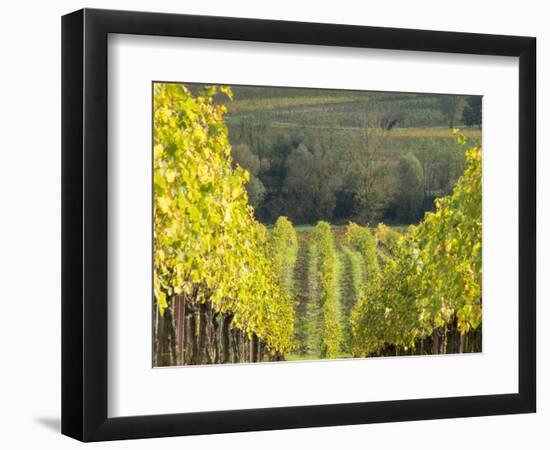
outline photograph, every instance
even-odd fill
[[[357,358],[482,353],[482,96],[441,93],[411,93],[157,81],[152,83],[153,244],[152,361],[153,367],[330,360]]]

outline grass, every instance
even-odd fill
[[[317,269],[318,264],[317,249],[317,245],[310,245],[309,247],[307,296],[306,313],[306,348],[308,353],[318,354],[321,347],[322,307],[320,300],[318,280]]]
[[[348,351],[351,346],[351,341],[352,337],[351,330],[349,323],[349,318],[353,307],[359,298],[365,281],[364,261],[362,255],[358,252],[346,246],[342,246],[339,254],[343,268],[342,276],[340,282],[342,286],[342,299],[341,303],[342,307],[343,319],[342,323],[344,335],[344,349]]]
[[[311,276],[309,264],[310,256],[310,246],[303,244],[298,247],[296,263],[294,267],[293,280],[293,288],[292,292],[295,303],[295,338],[297,349],[297,353],[302,354],[307,351],[307,334],[309,330],[307,323],[307,307],[309,299],[309,277]]]
[[[426,137],[455,138],[448,127],[431,127],[423,128],[417,127],[419,128],[396,128],[392,130],[392,134],[396,137]],[[464,136],[469,137],[477,138],[481,137],[481,130],[478,128],[460,128],[460,131]]]
[[[293,352],[285,355],[285,360],[288,361],[305,361],[318,360],[322,359],[322,358],[319,352],[315,352],[301,353]]]
[[[350,95],[338,95],[340,96],[314,97],[299,96],[295,97],[279,97],[236,100],[228,105],[228,110],[229,114],[238,114],[250,112],[292,108],[294,109],[298,107],[328,105],[353,102],[357,102],[357,98]]]

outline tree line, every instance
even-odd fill
[[[423,135],[402,136],[395,128],[408,127],[466,126],[481,129],[481,96],[392,93],[291,88],[235,86],[236,99],[228,104],[227,120],[234,164],[245,168],[251,175],[246,188],[257,219],[264,223],[274,223],[279,216],[286,216],[296,224],[315,224],[319,219],[342,225],[350,221],[363,224],[380,222],[406,224],[418,222],[426,211],[432,210],[434,199],[448,194],[465,168],[464,148],[456,145],[449,132],[445,137],[430,134],[429,130]]]
[[[417,222],[426,211],[433,209],[434,199],[448,194],[465,168],[464,150],[450,138],[421,137],[403,138],[394,135],[390,124],[385,124],[387,117],[365,114],[363,128],[351,131],[297,129],[269,130],[265,123],[243,122],[233,133],[234,144],[232,152],[234,164],[245,168],[250,174],[247,190],[250,202],[259,221],[272,224],[280,216],[287,216],[295,224],[313,224],[322,219],[335,224],[344,224],[351,220],[363,224],[380,222],[407,224]]]

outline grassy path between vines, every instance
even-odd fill
[[[293,264],[286,273],[290,273],[289,277],[285,276],[285,283],[290,289],[296,303],[295,334],[296,349],[291,353],[286,355],[286,360],[311,360],[320,359],[320,352],[322,336],[321,332],[323,324],[323,306],[320,301],[317,269],[318,263],[316,242],[312,242],[313,234],[309,229],[298,231],[298,248],[293,250],[295,255],[285,258],[285,263]],[[343,334],[342,348],[340,357],[350,357],[351,330],[349,324],[349,316],[352,308],[359,296],[365,277],[364,262],[360,253],[344,245],[337,245],[337,250],[335,254],[335,272],[334,293],[337,301]]]
[[[293,296],[296,303],[295,338],[296,338],[297,352],[302,353],[307,351],[307,326],[306,315],[308,302],[309,280],[310,276],[309,267],[310,249],[308,245],[300,245],[297,251],[297,258],[293,275],[294,279],[293,288]]]
[[[307,293],[306,291],[307,301],[305,315],[306,351],[302,359],[319,359],[320,355],[319,349],[321,344],[322,314],[322,306],[320,301],[319,288],[319,282],[317,270],[318,262],[318,254],[317,245],[314,244],[309,246],[308,273]]]
[[[342,314],[344,319],[342,324],[344,337],[344,348],[349,349],[351,345],[351,329],[349,323],[349,317],[354,304],[358,299],[365,275],[364,274],[364,269],[363,259],[360,253],[356,251],[344,246],[339,253],[342,263],[344,269],[342,274],[341,283],[343,293],[341,302],[342,306]]]

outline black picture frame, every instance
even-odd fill
[[[528,37],[447,32],[234,18],[84,9],[62,17],[62,433],[83,441],[92,441],[342,425],[536,412],[536,55],[536,38]],[[107,256],[108,252],[107,201],[107,36],[111,33],[353,47],[519,57],[519,292],[519,380],[518,393],[474,396],[271,408],[109,418],[107,414],[108,387],[107,372]]]

